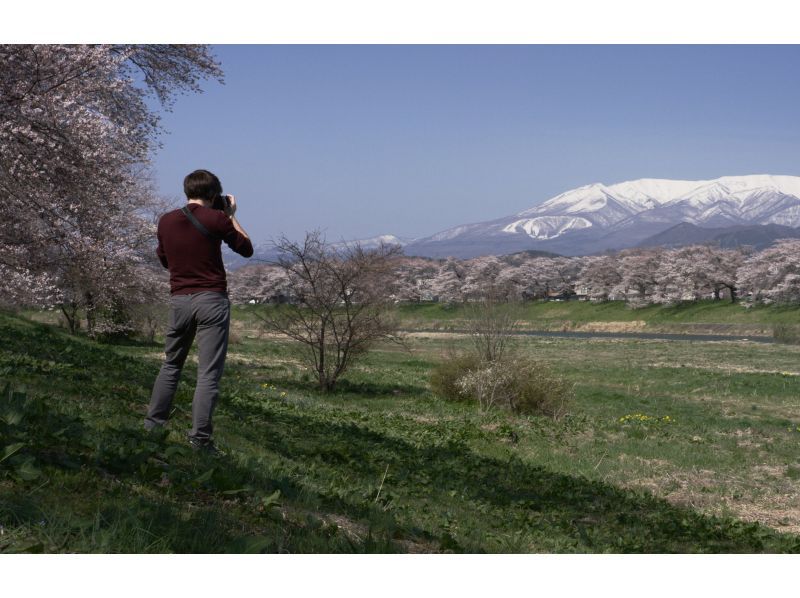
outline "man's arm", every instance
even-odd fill
[[[236,218],[235,214],[237,207],[234,195],[228,195],[228,206],[225,210],[225,214],[228,218],[231,230],[227,231],[223,238],[226,244],[235,252],[247,258],[253,256],[253,247],[250,239],[246,232]]]
[[[158,246],[156,250],[157,257],[158,257],[161,263],[164,268],[168,268],[167,256],[163,247],[160,231],[157,234],[158,242]]]
[[[243,235],[249,242],[250,238],[246,232],[241,226],[237,219],[234,215],[230,215],[230,219],[236,231]]]

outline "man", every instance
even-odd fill
[[[169,269],[171,293],[169,322],[166,334],[165,359],[155,382],[144,426],[149,431],[164,425],[167,420],[183,366],[195,336],[198,340],[198,367],[197,382],[192,405],[192,428],[189,434],[189,442],[194,449],[218,453],[212,439],[212,415],[218,399],[218,389],[227,350],[230,316],[230,304],[227,294],[226,276],[221,255],[221,240],[242,257],[252,257],[253,249],[250,239],[235,217],[237,207],[234,195],[223,196],[221,183],[215,175],[205,170],[195,170],[184,179],[184,191],[188,201],[187,206],[167,213],[160,218],[157,231],[158,243],[157,254],[163,266]]]

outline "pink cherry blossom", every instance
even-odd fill
[[[199,80],[210,77],[220,79],[221,71],[206,46],[69,45],[0,45],[0,224],[0,297],[5,303],[72,306],[85,309],[91,329],[103,316],[154,292],[163,292],[163,277],[153,267],[153,215],[161,206],[148,176],[149,161],[158,144],[159,116],[147,101],[151,96],[169,110],[176,93],[199,91]]]

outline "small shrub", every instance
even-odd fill
[[[465,399],[475,399],[483,410],[488,410],[501,403],[509,403],[512,383],[515,374],[509,362],[500,360],[485,362],[477,368],[466,371],[461,377],[456,380],[456,385],[460,393]]]
[[[477,355],[470,353],[450,353],[434,367],[430,377],[431,389],[439,396],[448,400],[463,401],[470,399],[462,394],[457,381],[470,371],[478,369],[481,363]]]
[[[469,401],[476,402],[484,411],[500,406],[519,414],[543,415],[558,419],[565,415],[573,396],[573,385],[557,374],[548,366],[529,357],[509,356],[490,362],[482,361],[473,353],[452,354],[434,368],[431,378],[431,386],[438,395],[451,400]]]
[[[545,415],[558,419],[565,415],[573,397],[574,385],[552,370],[547,364],[528,358],[515,358],[512,363],[514,374],[511,378],[509,392],[509,406],[515,413]]]

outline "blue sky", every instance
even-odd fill
[[[163,146],[153,159],[160,193],[181,199],[183,176],[198,167],[218,173],[226,191],[236,194],[242,223],[257,243],[285,234],[296,239],[312,228],[322,228],[330,241],[390,234],[408,237],[426,236],[455,225],[493,219],[526,209],[566,190],[594,182],[613,183],[640,178],[706,179],[741,174],[800,174],[800,46],[342,46],[214,46],[225,72],[225,85],[206,81],[204,94],[181,96],[171,113],[163,114]]]

